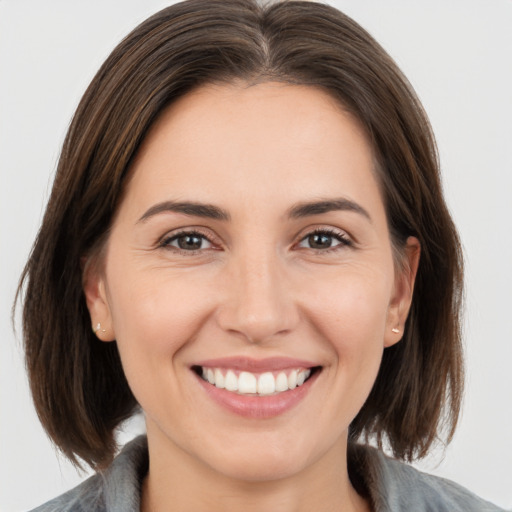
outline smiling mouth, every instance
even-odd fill
[[[224,389],[239,395],[250,396],[268,396],[281,394],[301,386],[310,379],[313,375],[321,370],[320,366],[308,368],[301,368],[289,369],[277,371],[256,373],[225,368],[197,366],[193,366],[192,369],[200,378],[219,389]]]

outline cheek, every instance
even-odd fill
[[[126,273],[114,270],[110,273],[110,304],[116,337],[122,357],[127,354],[147,359],[170,358],[188,341],[193,338],[207,317],[212,306],[212,293],[208,293],[198,279],[181,279],[164,269],[153,268],[133,273],[132,279],[125,279]]]
[[[346,397],[349,395],[354,399],[343,402],[354,410],[351,412],[355,415],[373,386],[381,362],[384,346],[384,339],[389,301],[391,291],[388,279],[377,280],[377,275],[370,279],[362,279],[356,273],[350,277],[346,275],[338,280],[332,280],[331,292],[327,294],[323,293],[320,301],[320,291],[311,294],[309,316],[313,321],[314,328],[333,353],[333,366],[328,370],[336,375],[335,381],[339,384],[341,393]]]
[[[110,304],[117,343],[125,375],[135,397],[149,417],[159,418],[162,402],[166,404],[163,410],[174,411],[177,404],[182,403],[178,398],[186,395],[187,390],[182,388],[178,375],[182,369],[178,369],[181,351],[190,341],[194,339],[205,322],[211,309],[210,304],[212,293],[208,294],[192,280],[180,279],[161,269],[134,273],[132,279],[126,279],[119,265],[119,271],[113,270],[110,274]],[[167,389],[168,393],[158,393],[154,391]]]
[[[386,325],[386,321],[391,293],[391,280],[383,277],[375,272],[364,272],[358,269],[357,271],[339,273],[339,275],[331,275],[329,279],[318,281],[318,285],[309,290],[307,298],[307,307],[309,311],[309,316],[313,318],[317,329],[321,331],[326,339],[331,340],[334,346],[347,349],[362,350],[365,345],[382,344]],[[329,282],[328,291],[321,283]]]

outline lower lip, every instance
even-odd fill
[[[243,395],[228,391],[225,389],[218,388],[196,375],[199,382],[210,398],[223,407],[231,412],[244,417],[258,419],[262,419],[271,418],[279,415],[294,407],[304,399],[312,386],[321,372],[317,371],[303,384],[291,390],[285,391],[274,395],[262,396],[253,396]]]

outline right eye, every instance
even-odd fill
[[[181,231],[165,238],[161,241],[160,246],[166,248],[175,249],[179,251],[193,254],[200,251],[210,249],[213,247],[213,243],[202,233],[195,231]]]

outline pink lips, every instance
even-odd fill
[[[259,360],[241,357],[228,357],[230,358],[213,359],[202,361],[194,364],[198,366],[214,368],[228,368],[241,371],[245,371],[257,373],[285,370],[295,368],[312,368],[319,365],[310,361],[296,359],[292,358],[276,357]]]
[[[320,372],[314,372],[309,379],[300,386],[274,395],[263,396],[245,395],[219,388],[207,382],[196,374],[198,382],[211,399],[228,411],[247,418],[260,419],[271,418],[282,414],[300,403],[306,396],[316,380]],[[319,366],[311,361],[278,357],[259,360],[237,357],[229,357],[231,358],[213,359],[199,362],[195,365],[207,368],[227,368],[237,371],[246,371],[254,373],[273,372],[297,368],[307,369]]]

